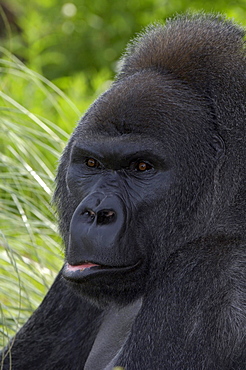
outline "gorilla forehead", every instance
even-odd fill
[[[204,98],[198,95],[184,83],[168,73],[159,73],[155,71],[142,71],[118,81],[94,103],[82,120],[79,130],[86,132],[110,135],[114,136],[132,133],[139,133],[159,137],[160,131],[169,134],[170,130],[176,134],[184,134],[187,130],[192,132],[199,131],[201,135],[201,130],[208,127],[208,114],[207,103]]]

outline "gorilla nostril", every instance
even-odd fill
[[[96,215],[96,213],[90,209],[86,209],[80,214],[83,216],[85,215],[86,218],[90,220],[88,221],[93,221],[95,219]]]
[[[116,215],[115,211],[109,209],[103,209],[105,210],[98,211],[97,214],[97,224],[102,225],[106,225],[111,223],[116,220]]]

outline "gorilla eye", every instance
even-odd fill
[[[138,161],[136,168],[137,170],[143,172],[152,168],[153,167],[149,164],[143,161],[139,162]]]
[[[86,165],[89,167],[95,167],[93,168],[98,167],[99,167],[99,162],[93,158],[88,158],[86,161]]]

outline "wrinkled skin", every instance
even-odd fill
[[[173,369],[244,370],[246,362],[246,214],[246,172],[245,168],[246,158],[245,140],[246,104],[245,88],[246,78],[245,52],[243,46],[243,31],[229,22],[213,16],[195,16],[190,18],[183,17],[149,30],[130,46],[123,60],[121,71],[112,87],[93,104],[77,126],[62,156],[58,170],[55,198],[60,218],[60,228],[66,248],[66,260],[62,270],[43,303],[17,335],[10,352],[14,369],[111,369],[116,365],[128,370],[155,369]],[[8,370],[10,357],[8,353],[3,368]]]

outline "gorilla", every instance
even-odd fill
[[[89,109],[79,123],[71,137],[60,160],[54,197],[58,211],[61,231],[66,249],[65,264],[41,305],[6,348],[2,358],[2,368],[17,370],[82,370],[110,370],[118,366],[126,370],[241,370],[246,369],[246,59],[244,40],[245,31],[219,15],[182,15],[162,25],[151,26],[129,45],[114,83]]]

